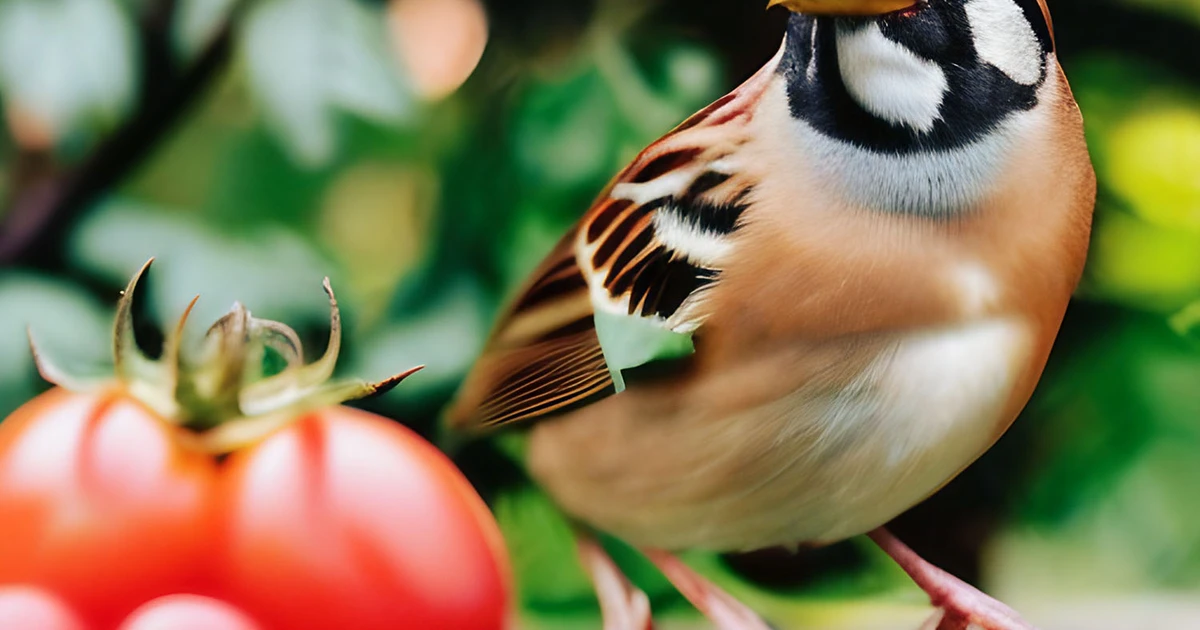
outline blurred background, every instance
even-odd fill
[[[146,320],[172,321],[198,292],[200,321],[212,321],[239,299],[262,317],[292,323],[318,349],[329,332],[321,278],[331,276],[348,322],[342,372],[376,379],[421,362],[430,367],[370,407],[436,438],[435,419],[483,343],[497,308],[616,171],[652,140],[753,73],[778,47],[785,16],[756,0],[0,0],[0,418],[45,387],[33,370],[24,331],[31,323],[48,352],[75,365],[105,365],[112,305],[125,281],[150,255],[160,257],[148,291]],[[942,493],[893,523],[894,531],[933,561],[995,593],[1047,629],[1200,628],[1200,0],[1051,0],[1061,57],[1083,109],[1101,188],[1091,265],[1042,386],[1027,412],[1001,444]],[[687,560],[786,628],[914,628],[928,612],[922,595],[871,544],[856,540],[815,552],[770,551],[737,557],[689,556]],[[497,448],[481,443],[455,455],[502,521],[517,567],[524,628],[599,628],[598,613],[563,520]],[[667,628],[704,627],[680,597],[634,553],[608,540],[615,555],[651,597]]]

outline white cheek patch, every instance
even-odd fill
[[[971,0],[964,6],[971,27],[976,49],[982,61],[995,67],[1019,84],[1031,86],[1041,80],[1043,72],[1043,54],[1035,32],[1020,7],[1012,0]]]
[[[868,112],[893,124],[904,125],[920,132],[930,132],[938,120],[948,86],[944,71],[934,62],[921,58],[904,46],[887,38],[876,23],[854,29],[839,26],[837,34],[838,57],[843,82],[853,98]]]

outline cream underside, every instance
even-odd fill
[[[774,402],[724,418],[704,418],[707,408],[683,409],[671,417],[631,417],[601,410],[604,418],[575,417],[537,427],[531,445],[533,473],[569,512],[638,546],[671,549],[749,550],[778,545],[837,541],[878,527],[932,493],[988,448],[998,433],[1016,378],[1031,346],[1029,331],[1016,320],[991,319],[950,328],[908,334],[885,345],[883,351],[845,387],[829,389],[808,385]],[[594,433],[597,421],[605,423],[606,436]],[[963,277],[964,284],[978,284],[969,274]]]
[[[809,398],[803,390],[770,410],[760,421],[779,422],[778,447],[764,457],[777,458],[782,473],[776,482],[792,487],[780,508],[764,515],[767,520],[743,524],[749,529],[775,530],[778,544],[807,541],[837,541],[878,527],[932,493],[992,445],[1029,345],[1028,333],[1016,321],[990,320],[960,327],[908,335],[897,342],[851,384],[831,398]],[[797,457],[784,444],[804,444],[807,452]]]

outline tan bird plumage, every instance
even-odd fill
[[[504,318],[449,416],[452,428],[474,433],[564,411],[570,412],[531,424],[527,465],[532,475],[574,519],[646,549],[736,551],[783,545],[830,543],[874,530],[940,488],[987,450],[1008,428],[1028,400],[1040,376],[1086,258],[1095,186],[1078,109],[1053,54],[1048,55],[1035,107],[1005,119],[1004,149],[983,186],[964,185],[974,202],[945,216],[870,208],[838,186],[835,156],[794,121],[783,49],[758,75],[654,144],[621,173],[537,272]],[[672,330],[695,333],[696,353],[682,370],[600,400],[613,386],[591,318],[596,309],[649,318]],[[946,612],[997,629],[1027,627],[956,590],[938,603],[939,582],[905,566]],[[896,557],[884,534],[875,538]]]

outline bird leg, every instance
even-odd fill
[[[735,598],[701,576],[673,555],[665,552],[652,550],[643,552],[659,569],[684,597],[720,630],[770,630],[770,626],[755,613]]]
[[[947,572],[929,563],[885,529],[880,528],[867,535],[896,562],[929,597],[933,606],[942,610],[931,621],[926,627],[944,630],[1036,630],[1033,626],[1024,620],[1012,609]]]
[[[591,576],[599,601],[603,622],[603,630],[653,630],[653,624],[649,600],[645,593],[640,590],[630,582],[611,558],[594,538],[581,534],[576,537],[579,556],[583,565]]]

